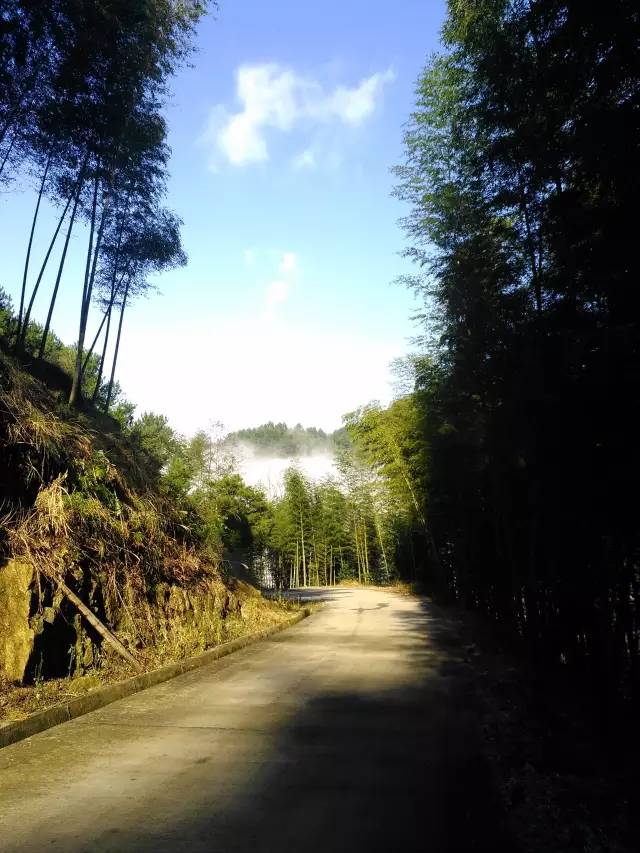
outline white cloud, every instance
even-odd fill
[[[305,169],[312,169],[317,165],[316,161],[316,157],[312,149],[308,148],[302,151],[292,159],[292,165],[296,170]]]
[[[328,104],[329,112],[340,118],[343,122],[354,125],[360,124],[374,112],[376,105],[385,85],[395,80],[395,74],[390,68],[383,72],[378,72],[362,80],[360,84],[354,88],[339,87],[332,96]]]
[[[381,99],[384,87],[396,77],[391,69],[373,74],[352,87],[340,86],[329,92],[316,80],[274,63],[258,65],[243,65],[236,71],[236,94],[241,106],[237,112],[231,114],[222,106],[214,107],[201,141],[213,148],[214,153],[220,153],[232,164],[238,166],[266,161],[269,156],[266,134],[267,130],[290,131],[295,127],[307,123],[319,125],[335,123],[357,127],[372,115]],[[313,153],[308,149],[294,159],[294,165],[308,167],[316,161]]]
[[[298,268],[298,263],[296,254],[293,252],[284,252],[279,266],[279,269],[282,274],[286,274],[296,272]]]
[[[281,280],[277,280],[269,283],[267,290],[267,304],[270,308],[285,301],[289,292],[289,286],[287,282]]]

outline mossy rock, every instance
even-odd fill
[[[0,674],[12,682],[22,682],[27,664],[34,646],[35,632],[31,626],[29,619],[31,598],[31,586],[33,578],[33,569],[29,564],[15,560],[10,560],[0,567]]]
[[[231,577],[229,583],[229,588],[239,597],[254,598],[258,598],[262,597],[261,591],[253,585],[249,583],[234,577]]]

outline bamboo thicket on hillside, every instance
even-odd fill
[[[47,341],[61,285],[66,287],[68,251],[80,223],[84,257],[82,280],[75,283],[79,293],[79,323],[69,402],[76,405],[85,387],[83,373],[100,335],[104,333],[97,391],[102,381],[114,310],[119,310],[118,327],[122,331],[122,314],[134,296],[148,288],[147,275],[184,262],[179,235],[179,219],[161,208],[166,189],[168,152],[163,111],[169,77],[187,56],[194,27],[206,8],[206,2],[172,3],[156,0],[140,4],[116,0],[72,4],[57,0],[44,4],[7,0],[0,14],[0,180],[9,187],[15,174],[32,173],[36,189],[33,215],[25,241],[26,249],[13,342],[18,353],[25,352],[35,307],[42,302],[44,289],[51,284],[37,357],[46,358]],[[33,257],[34,238],[42,227],[42,206],[45,201],[59,210],[51,237],[40,236],[47,248],[42,262]],[[92,346],[86,347],[95,297],[102,312]],[[104,397],[107,408],[112,397],[113,378]],[[119,351],[113,346],[113,375]],[[112,281],[105,293],[105,278]]]

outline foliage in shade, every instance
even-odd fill
[[[463,601],[518,633],[536,657],[590,673],[604,719],[619,699],[639,696],[640,576],[637,487],[640,466],[634,414],[639,405],[639,264],[634,231],[639,184],[640,124],[640,12],[637,3],[621,0],[599,5],[551,0],[455,0],[443,30],[446,52],[432,60],[417,83],[416,107],[405,135],[405,163],[396,169],[398,197],[410,205],[404,223],[417,273],[406,281],[423,298],[428,352],[414,363],[415,393],[428,458],[422,507],[436,543],[437,560],[426,554],[428,584],[441,597]]]

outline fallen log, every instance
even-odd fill
[[[142,672],[142,666],[118,639],[62,580],[56,577],[55,581],[63,593],[72,604],[77,608],[87,621],[100,635],[117,653],[131,664],[137,672]]]

